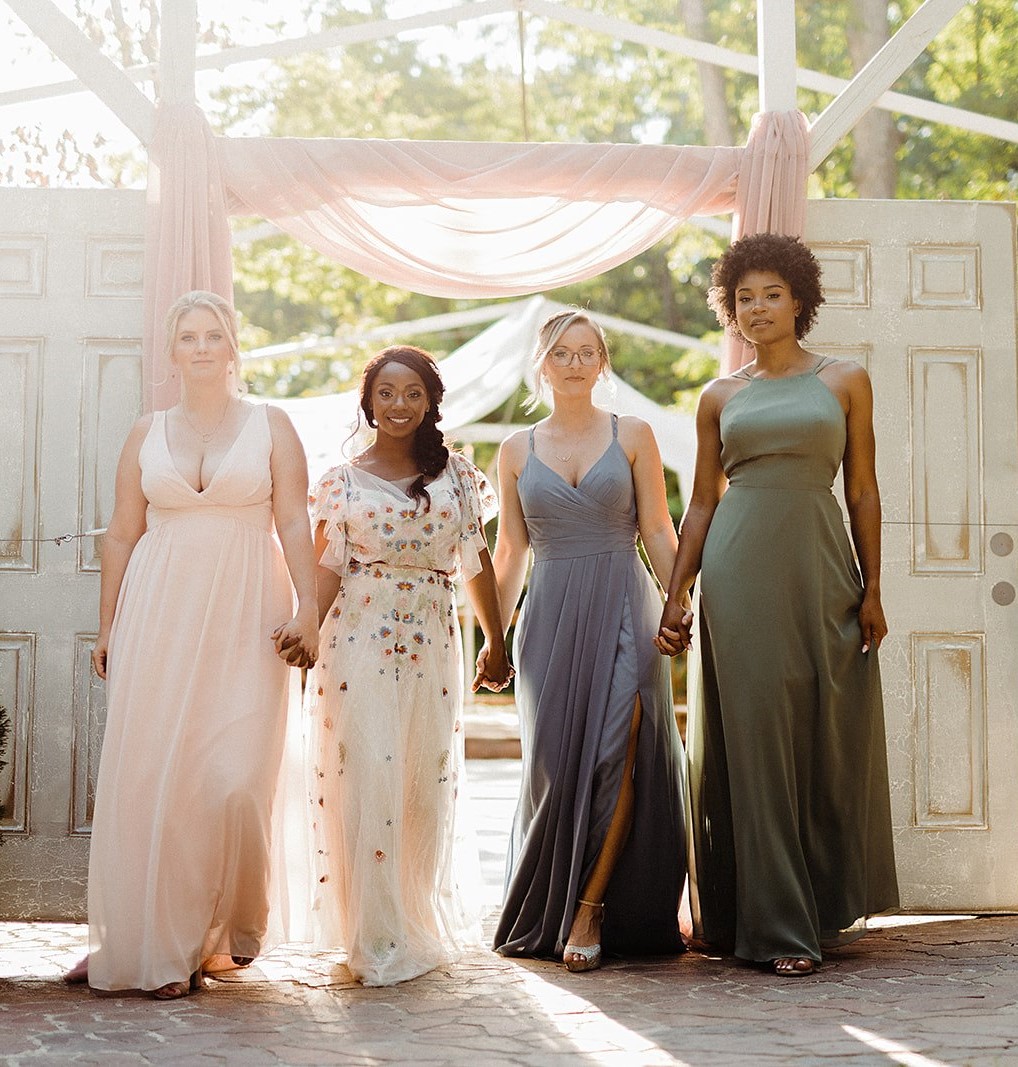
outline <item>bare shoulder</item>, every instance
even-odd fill
[[[148,412],[136,419],[130,431],[131,436],[147,434],[153,423],[155,416],[155,412]]]
[[[136,451],[144,441],[155,419],[155,412],[150,412],[140,416],[133,424],[128,434],[124,444],[125,451],[130,448]]]
[[[271,430],[276,431],[284,432],[288,431],[295,432],[292,422],[288,414],[281,408],[275,405],[270,404],[258,405],[251,404],[252,407],[259,406],[264,407],[268,421]]]
[[[747,386],[747,381],[728,375],[713,380],[706,385],[701,393],[697,409],[702,413],[718,417],[722,409],[730,398]]]
[[[819,370],[818,375],[839,399],[846,413],[854,410],[865,412],[870,410],[872,405],[872,388],[870,378],[865,368],[860,364],[848,359],[832,359]]]
[[[869,387],[870,380],[868,373],[862,365],[851,359],[844,359],[832,358],[820,369],[819,374],[826,380],[832,382],[838,382],[850,387]]]
[[[635,416],[623,415],[618,417],[618,437],[621,445],[628,454],[632,455],[637,451],[657,444],[653,429],[647,421]]]
[[[525,461],[529,446],[530,429],[526,430],[519,430],[509,435],[502,441],[499,451],[500,462],[506,464],[511,472],[518,474]]]

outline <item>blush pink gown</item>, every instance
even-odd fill
[[[269,633],[292,616],[292,586],[272,525],[271,440],[265,407],[255,406],[209,485],[199,494],[177,471],[167,445],[164,412],[156,413],[140,454],[143,491],[149,503],[146,531],[134,549],[121,588],[109,647],[108,709],[96,796],[89,871],[90,985],[103,990],[150,989],[185,979],[211,953],[257,956],[263,944],[268,918],[270,844],[273,802],[286,728],[288,667],[276,656]]]

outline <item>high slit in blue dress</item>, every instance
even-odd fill
[[[676,916],[685,875],[683,753],[674,718],[668,661],[653,646],[662,600],[638,552],[635,489],[629,460],[617,439],[617,417],[612,416],[613,440],[575,488],[535,456],[532,430],[529,454],[517,485],[535,561],[515,636],[516,692],[523,750],[523,781],[510,844],[505,901],[493,946],[504,955],[560,956],[573,919],[577,898],[596,862],[618,800],[637,694],[643,709],[634,771],[635,803],[632,827],[606,892],[602,942],[606,950],[626,954],[667,954],[683,950]]]

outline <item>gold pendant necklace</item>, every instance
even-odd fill
[[[213,429],[207,433],[200,431],[191,420],[182,403],[181,411],[186,421],[194,433],[200,438],[203,443],[207,443],[212,440],[224,422],[226,415],[230,405],[230,398],[227,398],[222,414],[220,418]]]

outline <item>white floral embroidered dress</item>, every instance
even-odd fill
[[[483,523],[495,510],[495,496],[479,471],[462,457],[451,453],[446,470],[427,486],[431,508],[415,504],[400,487],[349,464],[325,473],[311,494],[312,523],[324,522],[328,545],[322,561],[342,576],[341,590],[323,625],[320,660],[308,677],[307,698],[312,745],[310,802],[316,866],[313,893],[313,938],[320,947],[344,949],[351,972],[366,985],[386,985],[411,978],[458,957],[465,946],[480,942],[477,907],[464,899],[456,857],[457,801],[464,775],[461,717],[463,682],[462,650],[452,581],[459,572],[468,580],[480,571],[479,549],[485,546]]]

